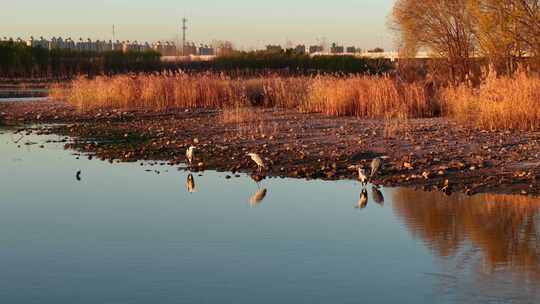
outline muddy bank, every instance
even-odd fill
[[[489,192],[539,195],[540,191],[537,179],[540,175],[540,132],[504,131],[486,131],[463,127],[443,118],[390,121],[327,117],[321,115],[260,108],[240,122],[224,118],[220,111],[204,110],[180,110],[168,112],[132,111],[103,111],[80,113],[61,103],[48,102],[42,103],[25,102],[0,104],[0,120],[9,124],[48,123],[61,123],[65,125],[39,128],[38,132],[56,133],[72,137],[73,141],[66,142],[66,148],[72,148],[104,160],[134,162],[140,160],[155,160],[182,167],[185,160],[185,151],[191,144],[197,147],[193,170],[213,169],[232,172],[256,172],[256,165],[246,156],[246,152],[256,152],[264,158],[268,168],[264,173],[268,176],[334,180],[356,178],[356,172],[350,166],[358,164],[368,166],[371,159],[377,156],[386,156],[384,171],[374,181],[380,185],[415,187],[430,191],[440,191],[447,179],[453,192],[472,194]]]

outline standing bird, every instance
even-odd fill
[[[194,146],[190,146],[186,151],[186,158],[189,163],[189,165],[191,165],[194,157],[194,152],[195,148]]]
[[[250,156],[253,161],[257,164],[259,172],[263,171],[262,170],[262,168],[265,168],[264,162],[263,161],[259,155],[255,153],[249,153],[246,155]]]
[[[358,203],[356,207],[358,209],[363,209],[367,207],[368,201],[368,193],[366,189],[364,188],[361,193],[360,196]]]
[[[371,171],[370,178],[372,178],[380,171],[383,164],[383,162],[381,158],[377,157],[378,158],[373,159],[371,163]]]
[[[358,177],[362,185],[365,186],[368,184],[368,178],[365,169],[360,166],[358,166]]]
[[[193,175],[191,173],[187,176],[186,187],[188,192],[190,193],[194,193],[195,191],[195,183]]]

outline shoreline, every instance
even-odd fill
[[[540,175],[540,132],[524,131],[486,131],[461,126],[445,118],[430,118],[393,121],[360,119],[352,117],[333,117],[310,113],[302,113],[292,110],[253,108],[249,116],[237,122],[227,122],[220,110],[187,109],[162,112],[103,110],[80,113],[70,106],[59,102],[9,102],[0,104],[0,119],[7,125],[19,125],[38,124],[37,131],[68,136],[74,140],[65,146],[107,161],[135,162],[141,160],[152,160],[178,166],[185,162],[185,151],[191,144],[197,147],[194,171],[206,169],[233,173],[256,173],[256,166],[245,153],[256,152],[266,161],[268,169],[263,172],[266,176],[329,180],[356,179],[356,171],[351,166],[362,165],[367,168],[374,157],[386,156],[384,171],[374,179],[375,184],[394,187],[410,187],[427,191],[441,191],[447,179],[453,192],[471,195],[481,193],[540,195],[540,185],[535,181]]]

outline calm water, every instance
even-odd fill
[[[7,98],[0,98],[0,103],[5,102],[18,102],[35,101],[46,101],[47,99],[47,97],[15,97],[11,98],[5,97]]]
[[[0,303],[534,303],[540,303],[540,281],[539,200],[508,196],[447,197],[401,189],[383,189],[384,204],[376,203],[369,187],[370,201],[365,209],[356,208],[360,192],[360,185],[352,181],[332,182],[271,179],[263,181],[259,186],[247,177],[225,179],[226,173],[205,172],[203,176],[195,175],[195,193],[189,193],[186,184],[187,173],[168,167],[133,164],[113,164],[84,158],[78,159],[59,144],[46,143],[43,149],[39,144],[58,137],[26,137],[15,143],[21,137],[4,130],[0,137]],[[266,195],[260,203],[254,194],[266,188]],[[82,171],[79,182],[75,177],[78,170]]]

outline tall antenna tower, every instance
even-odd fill
[[[184,17],[182,20],[182,43],[181,52],[182,56],[184,56],[186,45],[186,40],[187,22],[188,20]]]

